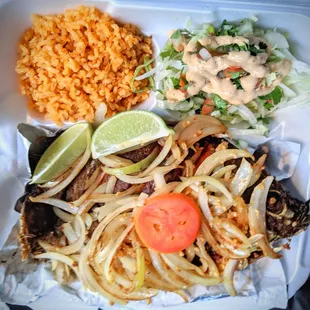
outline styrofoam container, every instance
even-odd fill
[[[156,53],[165,44],[169,30],[186,26],[186,23],[190,17],[193,23],[213,22],[220,23],[223,19],[236,20],[254,15],[259,18],[258,24],[265,28],[278,28],[290,34],[289,41],[297,58],[310,64],[310,42],[309,38],[310,20],[310,4],[308,0],[296,1],[292,0],[256,1],[191,1],[187,0],[170,1],[139,0],[91,1],[57,0],[0,0],[0,128],[6,124],[14,125],[23,121],[35,121],[41,123],[50,124],[37,115],[29,115],[27,111],[27,99],[19,94],[17,76],[14,71],[17,55],[17,45],[20,37],[27,27],[31,25],[31,17],[32,13],[43,14],[50,14],[62,12],[67,8],[72,8],[82,4],[95,6],[99,9],[109,13],[114,18],[122,22],[128,22],[138,25],[146,35],[152,35]],[[310,115],[310,107],[299,111],[293,111],[288,115],[274,121],[287,129],[284,137],[301,143],[303,147],[300,160],[294,175],[287,183],[293,194],[305,199],[310,199],[310,188],[309,179],[310,169],[308,160],[310,151],[309,123]],[[283,252],[282,263],[286,274],[289,298],[303,285],[309,275],[310,269],[310,251],[310,230],[293,239],[290,251]],[[155,98],[153,94],[147,101],[138,107],[144,109],[150,109],[169,119],[168,113],[157,108]],[[14,217],[12,208],[4,214],[9,218]],[[239,309],[248,309],[251,305],[246,306],[240,302]],[[0,229],[4,222],[0,220]],[[307,134],[300,134],[300,129]],[[230,304],[226,302],[227,310]],[[214,303],[208,302],[210,307]],[[305,127],[300,127],[302,122]],[[223,302],[222,307],[226,309]]]

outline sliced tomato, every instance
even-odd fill
[[[191,198],[184,194],[176,193],[168,193],[149,199],[143,207],[135,209],[134,220],[136,232],[138,233],[139,237],[145,246],[161,253],[175,253],[183,250],[192,244],[196,240],[201,223],[201,212],[196,202]]]
[[[184,88],[184,87],[186,84],[186,75],[184,74],[183,73],[180,79],[179,84],[180,88]]]
[[[214,147],[212,144],[207,144],[204,148],[204,150],[203,150],[201,155],[195,164],[195,167],[196,169],[201,165],[204,160],[215,152],[215,148]]]
[[[225,77],[227,78],[231,78],[233,73],[240,72],[244,72],[244,71],[241,67],[235,66],[231,66],[227,68],[223,71]]]
[[[214,108],[214,103],[212,99],[211,98],[207,98],[204,102],[202,108],[201,114],[203,115],[207,115],[213,112]]]

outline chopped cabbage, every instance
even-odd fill
[[[268,118],[273,116],[277,113],[281,113],[287,108],[303,106],[310,103],[310,65],[296,59],[289,51],[289,43],[284,35],[275,30],[270,31],[266,31],[255,26],[256,18],[244,19],[239,25],[231,24],[224,20],[219,28],[215,29],[211,24],[207,23],[198,26],[189,21],[187,25],[187,29],[181,29],[179,32],[186,36],[189,40],[197,40],[209,34],[222,35],[249,35],[261,37],[270,45],[272,52],[267,61],[276,62],[286,58],[292,61],[292,69],[289,74],[275,90],[274,92],[256,99],[244,105],[228,105],[216,104],[211,115],[223,121],[230,130],[234,139],[243,140],[243,136],[254,135],[262,136],[268,134]],[[183,117],[199,113],[202,106],[208,94],[201,92],[197,95],[181,102],[174,103],[167,101],[164,94],[167,90],[173,88],[173,81],[178,81],[187,70],[187,68],[182,61],[183,52],[176,52],[171,43],[168,41],[157,60],[157,68],[155,76],[156,86],[158,90],[157,98],[159,107],[173,111],[179,111]],[[276,73],[271,73],[263,81],[267,86],[272,84],[277,78]],[[273,105],[268,102],[272,100]],[[218,95],[217,99],[222,100]],[[254,49],[259,47],[253,46]]]

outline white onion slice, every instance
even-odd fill
[[[250,241],[248,239],[244,233],[237,227],[231,223],[228,219],[220,219],[220,223],[223,228],[232,235],[236,238],[240,240],[243,244],[250,247],[251,245]]]
[[[90,248],[90,255],[91,257],[94,256],[97,242],[102,234],[102,233],[106,227],[115,217],[124,212],[134,209],[134,208],[131,204],[130,206],[126,205],[128,206],[124,206],[117,209],[113,212],[106,216],[99,224],[96,228],[92,235],[91,239],[88,244],[89,244]]]
[[[217,179],[221,178],[225,175],[227,175],[225,174],[232,171],[238,166],[234,165],[229,165],[225,166],[215,171],[211,176]]]
[[[234,287],[233,280],[234,274],[239,262],[239,260],[229,260],[226,264],[223,275],[224,280],[223,283],[225,288],[227,292],[230,296],[236,296],[236,292]]]
[[[38,241],[39,245],[48,252],[54,252],[59,253],[64,255],[68,255],[73,254],[79,251],[83,246],[84,245],[86,232],[84,223],[82,219],[78,214],[76,217],[80,226],[81,234],[78,240],[74,243],[67,246],[61,247],[53,246],[48,243],[41,240]]]
[[[107,181],[106,194],[113,194],[116,182],[117,182],[117,180],[116,176],[111,175],[109,178],[108,183]]]
[[[184,163],[185,167],[184,172],[184,176],[188,178],[189,177],[195,176],[194,175],[194,173],[195,167],[192,161],[190,160],[185,160]]]
[[[193,284],[199,284],[211,286],[212,285],[217,285],[221,283],[222,281],[220,277],[216,278],[207,277],[207,276],[202,277],[193,272],[182,269],[177,265],[172,262],[170,258],[165,254],[161,254],[161,256],[167,265],[173,270],[180,276],[187,281],[189,281]]]
[[[76,233],[73,229],[70,223],[66,223],[62,225],[62,230],[64,234],[68,240],[69,244],[71,244],[75,243],[78,239],[78,237]]]
[[[155,190],[159,190],[165,187],[166,186],[166,182],[164,176],[160,173],[155,173],[154,176]]]
[[[153,68],[145,73],[141,75],[136,77],[135,80],[138,81],[145,79],[151,76],[156,73],[157,69],[157,67]]]
[[[107,113],[107,105],[105,103],[101,103],[97,108],[95,113],[94,122],[94,123],[96,127],[100,125],[105,119],[105,117]]]
[[[74,221],[74,216],[68,213],[63,211],[59,208],[57,207],[53,207],[53,210],[56,215],[64,222],[66,222],[70,223]]]
[[[199,187],[198,190],[198,199],[199,205],[204,215],[209,222],[211,224],[213,220],[213,217],[210,210],[208,203],[208,198],[207,193],[201,188],[203,187]]]
[[[128,270],[134,274],[138,271],[137,270],[136,260],[128,255],[124,255],[126,256],[120,256],[119,259],[121,262],[123,266],[123,268]]]
[[[201,123],[200,128],[205,128],[211,126],[220,126],[223,124],[219,120],[215,118],[208,115],[193,115],[195,116],[190,116],[187,118],[179,122],[178,123],[174,128],[175,131],[174,140],[178,140],[180,135],[184,130],[184,129],[189,127],[191,124],[199,122]],[[197,132],[197,131],[198,130],[194,131]]]
[[[179,277],[175,272],[168,268],[167,267],[162,260],[162,259],[159,254],[154,251],[150,249],[148,249],[152,262],[152,263],[154,267],[161,277],[171,285],[175,285],[179,287],[184,289],[189,286],[187,280],[184,280]]]
[[[124,206],[130,206],[133,208],[136,206],[138,206],[138,197],[129,197],[125,198],[110,202],[106,203],[105,205],[99,208],[98,209],[98,219],[100,222],[107,216],[113,212],[117,209]]]
[[[203,48],[199,51],[199,54],[204,61],[205,61],[209,60],[212,56],[211,55],[208,51],[207,49]]]
[[[113,283],[112,273],[111,272],[111,267],[112,261],[117,251],[127,236],[134,227],[134,225],[133,223],[129,225],[128,226],[119,237],[115,242],[113,246],[107,256],[106,260],[104,264],[104,275],[106,279],[109,283]]]
[[[211,277],[215,277],[215,278],[219,277],[219,271],[217,266],[213,260],[210,256],[205,249],[205,241],[201,234],[200,235],[197,239],[197,245],[200,251],[201,256],[206,262],[208,266],[208,273],[209,273]]]
[[[150,166],[137,176],[140,178],[144,177],[150,174],[158,165],[162,163],[168,154],[171,149],[173,139],[171,135],[170,134],[167,138],[164,146],[160,152],[157,157],[150,165]],[[143,183],[142,181],[141,183]]]
[[[76,267],[77,265],[75,261],[69,257],[65,255],[59,253],[51,252],[48,252],[44,253],[34,256],[34,258],[39,259],[45,259],[56,260],[68,265],[75,273],[78,278],[80,279],[80,275],[78,270]]]
[[[97,282],[96,277],[88,262],[89,246],[88,244],[83,250],[82,253],[79,265],[79,269],[81,280],[82,283],[85,288],[88,288],[95,292],[96,292],[113,302],[114,302],[125,305],[127,302],[113,295],[109,292],[106,289],[106,288],[101,285]]]
[[[251,180],[253,174],[253,170],[251,165],[247,160],[243,158],[239,167],[237,171],[230,184],[230,188],[232,192],[235,196],[242,196],[242,195],[248,186]]]
[[[195,248],[193,244],[192,244],[187,248],[185,249],[186,257],[187,260],[191,262],[194,259],[195,255]]]
[[[87,213],[86,213],[82,215],[82,218],[86,226],[87,230],[89,230],[93,222],[93,219],[91,215]]]
[[[195,176],[187,179],[183,181],[180,185],[175,188],[174,192],[179,193],[180,193],[187,187],[194,183],[199,182],[203,182],[212,185],[225,195],[229,201],[229,202],[233,202],[233,198],[231,194],[227,189],[221,182],[216,179],[209,176],[199,175],[201,176]]]
[[[178,254],[172,253],[168,254],[165,254],[165,257],[173,264],[184,270],[194,271],[195,272],[201,276],[204,276],[204,272],[198,267],[191,263],[186,259]]]
[[[153,181],[154,177],[153,175],[148,176],[144,177],[131,176],[127,175],[118,175],[117,178],[122,181],[126,183],[133,184],[139,184],[146,183],[152,181]]]
[[[110,155],[106,156],[102,156],[98,158],[105,166],[113,168],[118,168],[128,166],[133,164],[133,162],[131,160],[125,159],[115,155]]]
[[[216,152],[207,157],[198,168],[195,174],[195,175],[199,176],[200,175],[209,175],[217,166],[222,164],[228,160],[235,159],[242,157],[252,157],[252,156],[248,151],[235,149],[226,149],[228,150],[224,150]]]
[[[268,155],[264,154],[254,163],[253,168],[253,174],[251,179],[248,185],[248,187],[250,187],[256,183],[259,179],[261,175],[262,171],[264,168],[264,164],[267,157],[267,156]]]
[[[160,195],[172,192],[179,184],[180,186],[180,182],[169,182],[171,183],[167,183],[165,186],[158,190],[155,189],[155,190],[151,196],[149,197],[154,197]]]
[[[197,131],[193,134],[190,133],[190,131],[186,137],[184,136],[185,141],[188,146],[188,147],[192,147],[196,143],[202,139],[208,136],[213,135],[219,134],[221,133],[225,133],[226,129],[227,128],[223,125],[219,126],[214,126],[205,128],[205,127]]]
[[[78,207],[72,205],[72,204],[62,200],[54,198],[47,198],[45,199],[40,199],[40,203],[48,204],[61,209],[68,212],[72,214],[77,214],[77,213],[79,209]]]

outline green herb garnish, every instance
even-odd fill
[[[173,84],[174,89],[178,89],[179,87],[179,82],[180,80],[179,79],[174,77],[170,77],[171,80]]]
[[[270,107],[270,100],[272,103],[271,108],[275,105],[276,105],[281,101],[283,94],[283,90],[279,87],[277,86],[272,92],[264,96],[260,96],[259,98],[267,101],[267,107],[266,107],[266,103],[264,106],[267,108]]]
[[[256,120],[260,121],[265,125],[269,124],[270,122],[269,118],[267,117],[260,117]]]
[[[221,35],[228,35],[233,36],[233,37],[237,35],[239,30],[239,26],[238,26],[231,24],[228,23],[227,20],[223,20],[223,21],[220,27],[216,32],[216,35],[220,36]]]
[[[237,78],[233,78],[231,79],[233,83],[236,87],[238,89],[243,90],[243,88],[241,84],[240,79],[238,76]]]
[[[222,111],[226,111],[227,107],[227,102],[220,97],[219,95],[213,94],[211,96],[214,103],[214,104],[218,110]]]

